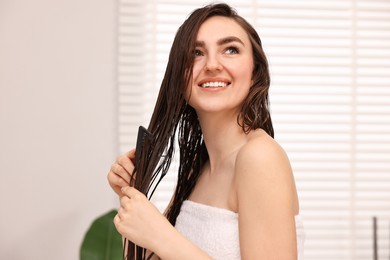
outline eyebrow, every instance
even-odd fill
[[[222,45],[227,44],[233,42],[237,42],[245,46],[245,45],[242,40],[235,36],[230,36],[222,38],[217,41],[217,45]],[[203,47],[205,46],[205,42],[203,41],[196,41],[195,45],[197,46],[195,47]]]

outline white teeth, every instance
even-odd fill
[[[204,88],[217,88],[226,87],[227,85],[227,83],[223,82],[205,82],[207,83],[203,83],[201,86]]]

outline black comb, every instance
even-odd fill
[[[139,126],[137,138],[136,149],[135,168],[136,166],[136,169],[139,164],[141,153],[142,149],[146,139],[150,140],[149,141],[153,139],[153,135],[144,127],[143,126]]]

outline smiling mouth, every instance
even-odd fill
[[[199,85],[199,86],[203,88],[222,88],[227,86],[231,84],[228,82],[206,82]]]

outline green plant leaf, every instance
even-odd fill
[[[122,260],[122,237],[117,231],[113,222],[113,220],[118,211],[113,210],[94,220],[84,237],[80,250],[80,260]]]

